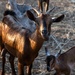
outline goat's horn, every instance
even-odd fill
[[[47,11],[46,14],[48,14],[54,10],[55,8],[54,6],[52,9]]]
[[[47,49],[47,47],[45,47],[45,52],[47,56],[50,56],[50,54]]]
[[[40,13],[41,12],[39,12],[34,8],[31,9],[34,10],[34,11],[39,17]]]
[[[55,56],[58,57],[61,53],[61,49]]]

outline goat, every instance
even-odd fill
[[[50,54],[47,49],[48,48],[45,48],[46,54],[47,55],[46,60],[47,66],[47,70],[50,71],[54,69],[56,70],[56,73],[53,75],[59,75],[63,74],[67,75],[71,75],[71,71],[75,62],[75,47],[70,48],[67,52],[61,54],[61,52],[58,53],[57,56],[51,55]]]
[[[49,0],[38,0],[38,5],[41,12],[43,12],[43,9],[45,9],[45,12],[48,11],[49,7]],[[44,7],[46,8],[43,8],[43,4],[44,2]]]
[[[29,19],[33,20],[36,24],[36,30],[33,32],[32,33],[28,30],[22,27],[16,23],[15,24],[15,20],[9,15],[5,16],[4,17],[1,24],[0,24],[2,27],[1,26],[2,30],[1,33],[2,31],[2,40],[6,49],[9,51],[7,52],[10,52],[13,56],[18,58],[18,75],[24,75],[24,66],[27,66],[27,75],[31,75],[31,72],[32,64],[35,58],[37,57],[38,53],[38,52],[42,46],[43,42],[49,39],[47,38],[49,37],[48,34],[50,30],[51,32],[51,24],[54,22],[60,22],[64,17],[64,15],[60,15],[60,16],[56,18],[52,18],[48,13],[46,14],[42,14],[42,12],[39,16],[35,17],[33,13],[29,10],[27,12],[27,17],[28,15]]]
[[[11,10],[12,10],[17,14],[21,16],[22,15],[28,10],[32,9],[32,6],[27,4],[20,4],[15,1],[17,0],[8,0],[8,3],[6,5],[6,9]]]
[[[2,70],[1,75],[4,75],[5,73],[5,69],[4,71],[5,65],[5,60],[6,62],[5,56],[7,52],[10,54],[9,60],[11,66],[12,72],[13,75],[17,74],[16,73],[14,67],[14,56],[12,56],[12,53],[11,55],[4,46],[4,44],[3,44],[1,35],[2,35],[1,31],[2,29],[0,24],[0,49],[2,57]],[[10,15],[15,17],[16,13],[15,15],[15,12],[7,10],[4,12],[4,16],[8,15],[9,13]]]
[[[26,4],[21,5],[17,4],[15,0],[8,0],[8,3],[6,5],[6,9],[8,9],[4,12],[4,16],[9,15],[13,16],[13,18],[14,16],[17,21],[18,16],[16,16],[17,14],[21,16],[23,15],[20,15],[26,12],[26,11],[32,8],[30,5],[26,5]],[[11,55],[6,49],[5,47],[4,49],[4,43],[3,45],[2,40],[0,36],[0,47],[2,58],[2,70],[1,75],[4,75],[5,71],[4,69],[5,65],[5,60],[6,62],[5,57],[6,53],[8,52],[10,54],[9,61],[11,66],[12,72],[13,75],[17,74],[15,73],[14,64],[14,56]],[[34,27],[33,30],[35,30]],[[32,21],[31,23],[33,24]],[[1,32],[0,35],[1,37]],[[16,7],[17,5],[17,9]],[[10,11],[9,12],[9,10],[10,10]],[[28,29],[28,26],[27,27]],[[30,25],[30,27],[31,27],[31,26]],[[1,30],[0,29],[0,31],[1,31]]]
[[[4,44],[2,43],[2,38],[1,35],[2,35],[2,33],[0,33],[0,50],[1,50],[1,55],[2,55],[2,72],[1,75],[4,75],[5,72],[4,67],[5,67],[5,56],[7,52],[10,54],[9,61],[10,62],[11,68],[12,69],[12,73],[14,75],[16,74],[14,69],[14,56],[8,52],[7,49],[4,47]],[[22,25],[22,28],[26,28],[26,29],[31,28],[30,31],[33,32],[35,30],[35,26],[34,23],[29,20],[28,21],[26,16],[24,18],[21,18],[21,19],[17,17],[15,12],[11,10],[6,10],[3,15],[6,16],[6,15],[11,15],[12,17],[15,18],[15,20],[17,20],[17,18],[19,19],[19,21],[21,21],[22,22],[23,20],[27,22],[30,22],[32,24],[29,26],[28,25],[26,26],[26,24],[23,23],[23,25],[20,23],[21,25],[20,26]],[[33,27],[33,30],[32,27]],[[0,31],[2,31],[0,30]],[[34,26],[33,25],[34,25]],[[0,29],[1,29],[1,28]]]
[[[1,51],[1,55],[2,55],[2,72],[1,72],[1,75],[4,75],[5,72],[4,67],[5,67],[5,61],[7,61],[5,60],[5,56],[7,52],[10,54],[9,61],[10,63],[12,71],[12,74],[15,75],[16,73],[14,68],[14,56],[13,56],[6,50],[6,48],[4,48],[4,44],[2,43],[1,33],[0,33],[0,51]],[[5,17],[6,15],[10,15],[13,17],[17,20],[17,18],[19,19],[20,22],[20,19],[16,16],[16,13],[12,10],[7,9],[4,13],[4,14],[3,14]],[[35,30],[35,26],[34,23],[30,21],[30,23],[33,24],[29,26],[27,25],[27,26],[26,25],[25,26],[22,26],[22,28],[31,28],[30,31],[34,31]],[[26,18],[26,15],[24,19]],[[27,8],[25,10],[27,10]],[[31,27],[33,27],[33,29]],[[24,12],[25,13],[26,11]],[[28,21],[26,20],[28,22]],[[10,6],[10,5],[9,5]],[[26,7],[26,6],[25,7]],[[22,22],[22,21],[21,22]],[[22,24],[21,24],[22,25]],[[24,25],[24,24],[23,24]],[[34,25],[34,26],[33,25]],[[0,30],[1,31],[1,30]]]

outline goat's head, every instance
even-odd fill
[[[22,16],[20,11],[19,11],[17,7],[17,3],[16,0],[8,0],[8,3],[6,5],[6,9],[11,10],[13,10],[19,18],[20,17]]]
[[[51,56],[47,56],[46,61],[47,67],[47,71],[49,71],[53,70],[55,65],[56,59],[54,55],[49,55]]]
[[[54,70],[56,62],[57,57],[61,54],[61,50],[55,55],[50,55],[50,54],[47,49],[46,47],[45,49],[46,55],[47,57],[46,58],[47,70],[48,71]]]
[[[39,30],[41,34],[44,39],[48,39],[48,35],[50,34],[51,30],[51,24],[55,22],[60,22],[64,17],[64,15],[62,15],[56,18],[51,17],[50,14],[46,13],[45,14],[41,13],[37,13],[38,15],[36,18],[31,11],[32,10],[28,10],[27,13],[27,14],[29,18],[37,23],[39,27]],[[38,11],[37,10],[37,12],[38,12]]]

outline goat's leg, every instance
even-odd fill
[[[41,0],[40,5],[40,9],[42,13],[43,11],[43,2]]]
[[[40,0],[36,1],[38,2],[38,11],[40,8]]]
[[[56,72],[54,75],[61,75],[61,73],[59,70],[57,71]]]
[[[27,75],[31,75],[32,64],[28,66],[27,67]]]
[[[18,63],[18,75],[24,75],[24,65],[22,65],[19,61]]]
[[[43,9],[42,4],[42,0],[38,0],[38,7],[42,13]]]
[[[12,71],[12,75],[16,75],[15,69],[14,66],[14,58],[15,58],[11,53],[9,59],[9,60],[11,67]]]
[[[6,49],[3,49],[1,53],[2,57],[2,70],[1,75],[4,75],[5,73],[5,68],[4,70],[5,66],[5,62],[6,60],[5,56],[7,52]]]
[[[67,72],[62,74],[69,75],[70,75],[70,72],[66,71]],[[61,75],[61,73],[57,72],[53,75]]]
[[[70,73],[66,73],[65,75],[72,75]]]
[[[47,0],[47,7],[46,11],[48,11],[49,7],[49,0]]]
[[[60,73],[56,73],[53,75],[62,75]]]
[[[70,68],[68,66],[67,69],[66,69],[64,74],[66,75],[70,75]]]

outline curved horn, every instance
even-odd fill
[[[46,56],[50,56],[50,54],[46,46],[45,49]]]
[[[47,11],[46,14],[48,14],[54,10],[55,8],[54,6],[53,8]]]
[[[38,16],[42,13],[39,12],[34,8],[30,9],[33,10]]]
[[[55,55],[56,57],[60,56],[61,52],[61,50]]]

